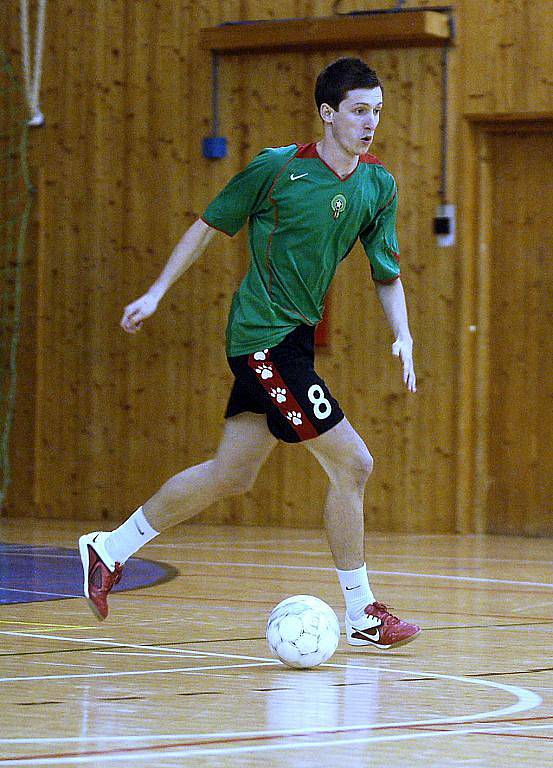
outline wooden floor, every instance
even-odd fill
[[[273,604],[296,592],[318,595],[343,615],[341,596],[323,533],[316,531],[206,527],[189,524],[159,538],[140,553],[142,557],[174,565],[179,575],[165,583],[112,596],[110,620],[98,625],[82,599],[0,605],[0,766],[80,765],[107,768],[114,766],[272,767],[411,766],[541,767],[553,764],[553,542],[548,540],[483,537],[370,535],[367,540],[367,560],[375,593],[402,617],[420,623],[424,630],[416,642],[390,653],[348,647],[343,635],[337,652],[327,665],[311,671],[289,670],[271,658],[264,639],[265,620]],[[34,523],[0,521],[1,542],[74,547],[78,528],[62,521]],[[58,554],[60,575],[77,553]],[[28,588],[41,592],[36,580]]]

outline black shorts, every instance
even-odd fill
[[[285,442],[293,443],[314,438],[329,430],[343,419],[344,414],[323,380],[314,370],[314,326],[300,325],[275,347],[248,354],[227,358],[235,380],[226,409],[225,419],[243,412],[265,413],[269,429],[275,437]]]

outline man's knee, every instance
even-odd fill
[[[373,458],[365,444],[361,442],[351,450],[346,453],[341,455],[339,459],[334,465],[333,469],[334,481],[338,483],[344,482],[358,486],[364,486],[372,473],[374,464]]]
[[[306,444],[324,468],[332,483],[336,485],[359,486],[364,486],[373,471],[373,459],[363,440],[353,429],[347,420],[343,419],[337,426],[313,441],[312,445]]]
[[[363,443],[355,453],[352,459],[352,470],[354,475],[359,478],[362,482],[366,482],[372,473],[374,465],[374,461],[372,456],[366,446]]]

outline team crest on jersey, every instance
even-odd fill
[[[341,213],[345,210],[347,203],[345,196],[341,194],[337,194],[332,200],[330,204],[333,212],[333,218],[337,220]]]

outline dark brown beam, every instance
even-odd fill
[[[200,35],[200,44],[203,49],[222,54],[273,51],[292,51],[355,48],[415,47],[420,46],[445,46],[451,39],[447,15],[433,11],[423,11],[370,15],[342,16],[275,21],[263,21],[239,24],[230,24],[202,29]]]

